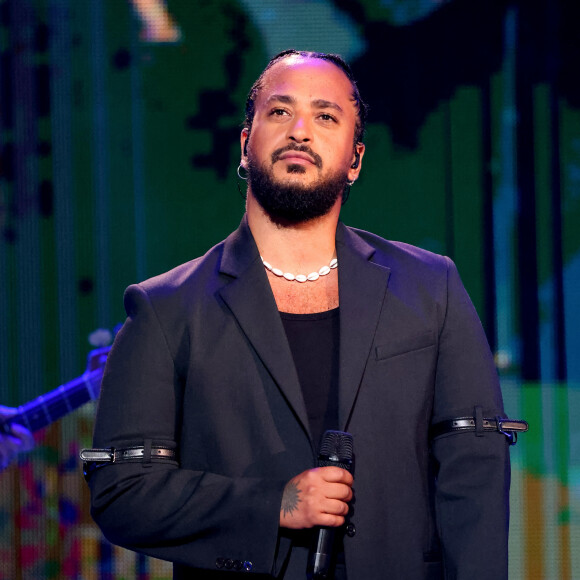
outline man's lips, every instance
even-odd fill
[[[291,147],[286,147],[276,150],[272,155],[272,164],[279,160],[282,160],[311,163],[320,169],[322,166],[322,160],[320,156],[314,152],[309,147],[303,146],[299,148],[289,146]]]
[[[277,158],[280,160],[304,160],[309,162],[315,164],[314,159],[308,154],[296,151],[291,151],[284,153]]]

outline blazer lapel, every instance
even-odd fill
[[[240,227],[226,239],[219,272],[234,278],[231,282],[221,288],[219,292],[261,360],[284,395],[310,439],[310,434],[306,409],[292,355],[277,307],[254,241],[244,216]]]
[[[364,373],[385,297],[390,271],[388,267],[370,261],[376,250],[340,222],[337,231],[337,250],[339,266],[340,337],[339,389],[339,428],[344,430],[348,429],[348,422]]]

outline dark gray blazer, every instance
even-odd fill
[[[303,398],[284,329],[252,235],[244,218],[238,229],[204,256],[126,290],[125,301],[128,318],[115,340],[104,375],[95,428],[95,447],[165,444],[177,447],[180,465],[154,462],[114,464],[100,469],[90,479],[93,517],[111,542],[176,563],[176,578],[220,578],[230,573],[283,575],[286,580],[305,579],[306,548],[298,546],[298,534],[279,533],[278,522],[283,487],[293,476],[316,465],[316,452],[311,441]],[[446,435],[429,443],[428,428],[440,420],[469,415],[478,404],[487,416],[502,414],[502,401],[496,371],[480,322],[450,259],[339,224],[336,239],[339,264],[340,332],[339,428],[353,434],[355,454],[355,498],[344,546],[349,580],[453,578],[507,579],[507,549],[509,462],[506,438],[498,433]]]

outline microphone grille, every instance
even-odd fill
[[[353,448],[353,438],[351,434],[345,432],[328,430],[324,433],[320,447],[318,465],[319,467],[328,466],[337,466],[350,471],[352,470]]]

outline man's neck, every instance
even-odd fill
[[[296,274],[313,272],[328,264],[334,256],[335,250],[335,235],[341,207],[339,199],[327,215],[302,223],[287,225],[280,225],[273,222],[249,191],[246,207],[249,226],[263,259],[269,262],[273,267]]]

